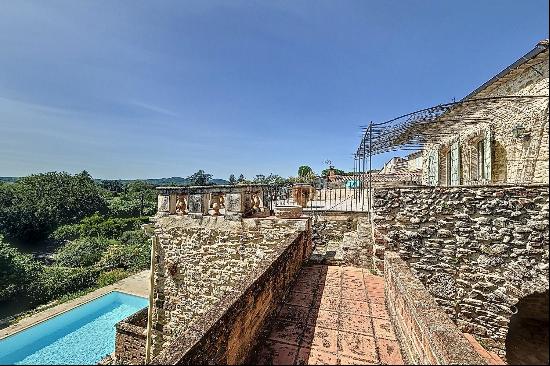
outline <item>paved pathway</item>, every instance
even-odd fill
[[[366,270],[360,268],[317,265],[302,267],[295,283],[278,307],[275,321],[263,329],[263,339],[255,350],[253,362],[257,364],[340,364],[403,364],[400,349],[384,303],[384,285],[382,277],[372,275]]]

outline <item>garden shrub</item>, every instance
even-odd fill
[[[122,234],[119,239],[122,244],[129,245],[140,245],[149,246],[150,244],[150,237],[142,230],[134,230],[132,231],[127,231]]]
[[[92,267],[78,268],[74,268],[58,266],[45,266],[38,281],[34,285],[28,296],[36,303],[44,303],[81,290],[95,286],[100,273],[99,269]]]
[[[128,277],[129,273],[122,269],[114,269],[114,270],[103,272],[99,275],[97,282],[98,286],[101,287],[107,286],[117,282],[127,277]]]
[[[138,244],[126,244],[119,243],[110,246],[105,252],[98,265],[100,267],[106,269],[112,269],[121,268],[132,271],[147,269],[150,265],[150,248],[148,245]]]
[[[81,235],[82,229],[80,224],[70,224],[66,225],[62,225],[57,228],[50,234],[49,238],[60,242],[78,239]]]
[[[122,218],[105,218],[102,216],[96,214],[83,219],[80,223],[81,227],[80,228],[81,236],[102,237],[113,239],[117,239],[126,231],[131,231],[139,229],[142,224],[148,221],[148,217]]]
[[[134,231],[139,230],[142,224],[148,221],[148,217],[118,218],[106,218],[98,214],[93,215],[85,218],[76,224],[59,226],[50,236],[51,239],[60,241],[73,240],[82,237],[102,237],[110,239],[117,239],[127,231]]]
[[[2,236],[0,234],[0,302],[4,301],[15,295],[23,295],[28,291],[30,286],[39,278],[42,269],[42,265],[33,259],[32,255],[22,253],[18,250],[8,244],[3,242]]]
[[[103,238],[86,237],[68,242],[59,249],[55,255],[55,259],[58,265],[69,267],[82,267],[91,266],[97,263],[101,258],[104,252],[109,246],[117,243],[116,241]]]

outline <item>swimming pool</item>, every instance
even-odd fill
[[[0,340],[0,364],[19,364],[23,365],[40,364],[96,364],[104,357],[114,351],[115,339],[115,323],[146,307],[148,303],[146,298],[131,295],[120,292],[113,291],[96,299]]]

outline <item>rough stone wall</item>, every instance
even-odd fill
[[[476,144],[485,129],[490,128],[493,136],[492,151],[492,183],[548,183],[549,170],[548,143],[548,98],[542,98],[527,102],[500,101],[497,108],[490,106],[483,107],[476,112],[476,116],[486,118],[486,122],[462,129],[458,134],[439,139],[436,143],[426,145],[423,163],[423,182],[427,185],[427,152],[432,149],[440,149],[439,159],[440,173],[439,185],[447,185],[447,151],[450,144],[458,138],[461,148],[461,185],[486,184],[477,175],[477,151]],[[548,50],[531,61],[535,66],[526,66],[511,72],[507,80],[479,93],[471,98],[485,98],[499,96],[549,95],[549,71]],[[529,139],[518,139],[513,136],[512,129],[517,125],[523,126],[530,135]]]
[[[364,212],[358,213],[352,213],[326,212],[316,217],[313,221],[312,230],[313,228],[312,238],[314,246],[314,250],[310,260],[314,262],[338,265],[346,265],[370,268],[372,252],[372,236],[370,223]]]
[[[409,364],[441,364],[445,365],[454,364],[486,364],[446,314],[436,303],[433,297],[413,274],[408,266],[396,253],[387,252],[385,256],[384,274],[385,286],[385,298],[390,317],[398,336],[402,348]]]
[[[384,249],[396,251],[411,267],[416,275],[434,296],[439,304],[459,326],[465,332],[474,334],[481,344],[503,356],[505,339],[513,307],[519,299],[535,292],[548,291],[548,267],[549,243],[548,220],[548,185],[516,187],[502,186],[468,187],[410,187],[398,189],[380,189],[374,191],[374,236],[375,244],[373,260],[379,270],[383,269]]]
[[[115,364],[126,365],[141,365],[145,363],[146,340],[147,322],[148,309],[146,308],[121,321],[116,326],[115,349]]]
[[[257,267],[259,263],[283,245],[290,236],[308,229],[308,220],[259,219],[227,220],[221,216],[192,217],[171,215],[158,219],[155,226],[156,246],[157,253],[154,260],[154,305],[152,311],[152,355],[157,355],[172,339],[177,330],[185,327],[205,313],[234,291],[236,286]]]
[[[217,304],[180,331],[157,357],[153,359],[152,364],[244,364],[249,357],[264,323],[272,317],[278,302],[285,292],[304,262],[311,254],[311,235],[309,230],[293,234],[272,253],[258,264],[234,289]]]

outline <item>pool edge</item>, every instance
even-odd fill
[[[140,291],[132,292],[120,285],[124,283],[125,281],[138,278],[150,270],[145,270],[124,279],[114,284],[103,287],[77,298],[54,306],[22,319],[18,322],[0,330],[0,341],[4,340],[21,332],[74,309],[93,301],[112,292],[120,292],[128,295],[147,298],[147,295],[140,295],[136,293]],[[42,318],[40,315],[46,312],[51,312],[51,313]],[[28,321],[28,324],[19,325],[24,321]],[[34,316],[38,319],[33,320]]]

